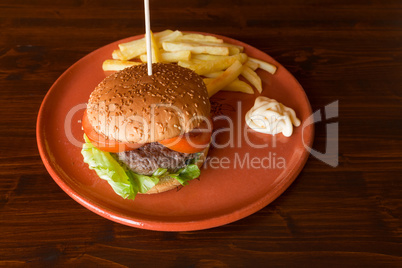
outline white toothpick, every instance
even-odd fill
[[[149,4],[149,0],[144,0],[145,21],[146,35],[146,41],[147,59],[147,63],[148,75],[151,76],[152,74],[152,47],[150,29],[150,17]]]

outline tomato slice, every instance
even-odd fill
[[[203,122],[200,127],[197,128],[190,132],[170,139],[166,139],[159,142],[159,143],[172,150],[184,153],[196,153],[202,151],[209,146],[211,140],[212,130],[212,122],[209,118],[209,125],[207,122]]]
[[[120,142],[106,138],[103,134],[97,133],[91,124],[90,123],[87,114],[87,110],[85,110],[84,113],[82,120],[82,125],[85,133],[88,138],[94,146],[103,151],[116,153],[119,152],[133,150],[138,148],[142,146],[144,144],[128,143]]]

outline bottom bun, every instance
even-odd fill
[[[160,177],[159,180],[158,184],[157,184],[147,192],[144,194],[155,194],[164,192],[176,188],[181,185],[177,180],[167,175]],[[202,151],[196,164],[200,169],[203,164],[206,158],[209,149],[209,145],[204,151]]]

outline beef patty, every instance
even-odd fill
[[[116,155],[120,161],[129,167],[130,169],[139,174],[147,175],[151,175],[159,168],[164,168],[172,173],[181,168],[187,165],[191,160],[195,158],[197,154],[193,154],[181,153],[170,149],[156,142],[152,142],[145,145],[135,150],[128,151],[117,153]]]

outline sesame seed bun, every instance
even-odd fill
[[[156,63],[152,65],[153,75],[148,77],[146,64],[130,67],[106,77],[95,89],[90,96],[87,107],[88,120],[95,130],[109,138],[120,142],[137,143],[148,143],[172,138],[192,130],[200,125],[204,118],[210,116],[210,104],[206,87],[201,77],[191,70],[174,64]]]

